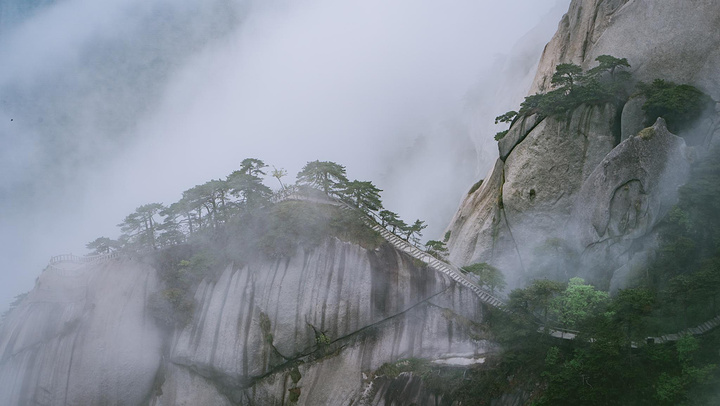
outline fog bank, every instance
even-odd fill
[[[517,105],[527,90],[543,45],[550,38],[569,1],[460,1],[444,4],[427,1],[355,1],[338,3],[326,0],[282,1],[170,0],[93,2],[82,0],[25,3],[15,0],[0,6],[0,53],[11,56],[0,68],[0,136],[4,147],[0,152],[0,250],[4,266],[0,268],[0,309],[16,294],[29,289],[50,255],[68,252],[83,254],[85,243],[99,236],[117,237],[116,224],[135,207],[153,201],[172,203],[190,186],[231,173],[246,156],[289,170],[289,182],[306,161],[318,159],[335,161],[347,166],[349,178],[374,181],[384,192],[385,206],[410,221],[420,217],[430,223],[423,239],[438,238],[467,189],[487,171],[496,155],[492,117]]]

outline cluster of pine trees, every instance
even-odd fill
[[[287,185],[281,180],[287,175],[287,171],[273,167],[269,174],[278,180],[281,189],[274,191],[263,183],[268,167],[261,159],[247,158],[242,161],[238,170],[234,171],[224,179],[214,179],[184,191],[180,200],[169,205],[150,203],[139,206],[118,225],[123,233],[118,239],[100,237],[86,245],[95,254],[104,254],[119,250],[137,251],[152,250],[184,243],[197,235],[204,236],[213,235],[230,221],[262,208],[266,208],[286,196],[293,194],[314,195],[340,200],[375,218],[390,231],[411,242],[418,243],[422,230],[426,228],[424,221],[418,220],[408,225],[397,213],[384,209],[380,195],[381,190],[370,181],[348,180],[345,166],[329,161],[309,161],[297,175],[295,184]]]

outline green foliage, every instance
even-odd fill
[[[448,250],[445,243],[442,241],[434,240],[430,240],[425,243],[426,252],[435,257],[441,260],[445,260],[447,253],[448,255]]]
[[[521,103],[521,107],[518,114],[524,116],[538,114],[542,117],[564,114],[572,111],[583,104],[597,105],[609,103],[614,103],[620,105],[627,99],[627,89],[630,76],[625,72],[617,72],[619,68],[631,67],[625,58],[621,59],[607,55],[603,55],[595,59],[600,64],[584,73],[579,66],[572,64],[559,64],[551,80],[556,89],[550,91],[529,96]]]
[[[621,290],[612,298],[577,279],[571,280],[567,287],[552,281],[536,281],[525,289],[517,289],[510,293],[510,313],[490,312],[488,322],[497,340],[510,350],[503,355],[502,364],[521,358],[523,363],[513,365],[506,374],[514,375],[530,369],[534,373],[524,379],[532,383],[531,387],[542,388],[533,400],[535,405],[718,405],[717,386],[720,382],[720,372],[717,367],[720,362],[720,329],[698,336],[686,336],[675,342],[660,344],[645,344],[644,337],[657,336],[700,324],[715,316],[717,310],[715,304],[720,288],[720,203],[720,149],[694,165],[688,184],[681,188],[679,202],[660,224],[660,248],[657,259],[647,270],[643,286]],[[577,326],[581,331],[579,337],[573,341],[559,340],[538,333],[534,315],[549,307],[555,310],[547,316],[555,316],[569,326]],[[544,324],[555,325],[554,320]]]
[[[518,112],[514,111],[509,111],[495,118],[495,124],[501,123],[510,123],[518,116]]]
[[[271,172],[271,176],[277,179],[281,186],[281,189],[285,191],[286,187],[283,183],[281,179],[286,176],[287,176],[288,172],[284,169],[282,168],[278,169],[273,166],[273,170]]]
[[[706,158],[693,165],[688,183],[680,188],[679,204],[672,209],[659,225],[660,235],[660,246],[657,259],[646,270],[646,282],[651,289],[657,293],[660,306],[653,314],[652,324],[680,329],[717,315],[717,297],[720,293],[720,218],[717,214],[720,208],[720,149],[716,148],[710,152]]]
[[[263,229],[257,238],[260,243],[260,247],[263,253],[272,258],[292,256],[300,245],[307,250],[316,247],[329,232],[329,222],[332,215],[333,208],[304,202],[286,201],[273,207],[268,215],[263,217]]]
[[[298,368],[296,367],[295,367],[290,371],[289,375],[293,384],[297,384],[300,380],[302,377],[302,376]]]
[[[317,332],[315,340],[317,345],[321,347],[328,346],[331,342],[330,338],[323,332]]]
[[[653,292],[648,289],[642,288],[620,290],[613,299],[609,308],[617,325],[624,329],[628,344],[634,340],[638,341],[642,339],[641,331],[644,326],[645,317],[651,314],[655,301],[655,296]]]
[[[262,179],[255,175],[261,172],[257,169],[247,168],[244,170],[233,171],[227,178],[225,187],[228,193],[237,198],[235,205],[244,208],[255,208],[268,203],[269,199],[273,192],[262,183]],[[218,186],[216,194],[220,199],[220,203],[224,209],[225,201],[219,192],[220,190]]]
[[[596,58],[596,61],[600,64],[593,68],[588,71],[589,76],[596,77],[608,71],[611,77],[615,75],[617,69],[626,68],[630,68],[631,66],[626,58],[618,58],[608,55],[601,55]]]
[[[505,130],[499,132],[494,135],[494,139],[495,141],[499,141],[505,137],[508,134],[509,130]]]
[[[375,373],[376,376],[385,376],[389,378],[394,378],[398,376],[402,373],[406,373],[410,372],[421,375],[429,371],[430,367],[430,363],[428,360],[416,358],[408,358],[392,363],[384,363]]]
[[[301,388],[297,387],[295,387],[293,388],[288,389],[289,395],[289,401],[292,403],[297,403],[301,394]]]
[[[579,324],[585,321],[593,315],[600,313],[608,303],[609,297],[606,292],[598,291],[591,285],[585,284],[583,279],[579,278],[571,278],[565,291],[561,294],[553,298],[551,305],[552,310],[556,313],[561,324],[566,327],[573,328],[579,327]]]
[[[192,319],[195,303],[186,290],[179,288],[168,288],[152,294],[148,300],[148,309],[150,313],[160,325],[170,329],[187,325]]]
[[[422,232],[427,226],[424,221],[417,219],[413,224],[402,230],[405,234],[405,239],[412,242],[416,244],[419,243]]]
[[[640,82],[637,86],[639,93],[646,97],[646,101],[642,107],[645,114],[645,126],[651,125],[660,117],[665,118],[669,130],[674,133],[682,131],[690,127],[712,104],[712,99],[707,95],[695,87],[686,84],[678,85],[673,82],[657,79],[650,84]]]
[[[547,323],[550,307],[555,297],[559,295],[566,287],[566,284],[559,282],[545,279],[535,280],[527,287],[523,289],[514,289],[509,295],[508,307],[514,311],[530,316],[534,315],[538,313],[542,314],[543,323]]]
[[[494,294],[495,289],[502,291],[507,286],[503,275],[501,271],[495,267],[483,262],[484,263],[476,263],[462,268],[462,270],[477,276],[477,282],[479,286],[489,288],[491,293]]]
[[[556,70],[551,79],[551,84],[557,86],[565,92],[568,93],[572,91],[575,83],[577,81],[582,77],[582,68],[578,65],[566,63],[556,65]]]
[[[451,230],[449,230],[444,234],[443,241],[445,243],[447,243],[449,240],[451,236]]]
[[[247,158],[241,161],[239,172],[245,174],[256,177],[267,174],[262,170],[268,166],[263,161],[258,159],[252,158]]]
[[[159,275],[166,287],[165,289],[153,294],[148,301],[148,308],[150,312],[160,324],[168,328],[172,328],[185,325],[192,320],[195,306],[195,301],[193,297],[196,287],[200,280],[212,274],[217,269],[214,256],[207,252],[200,251],[194,253],[186,247],[179,246],[174,249],[167,249],[156,256],[156,267],[159,271]]]
[[[307,163],[297,175],[298,183],[302,185],[306,185],[321,190],[328,196],[337,194],[342,188],[344,184],[348,182],[345,167],[336,163],[328,161],[313,161]]]
[[[157,216],[165,207],[159,203],[152,203],[140,206],[132,213],[127,216],[119,226],[123,233],[127,234],[130,242],[142,248],[146,248],[157,249],[158,245],[156,240]]]
[[[343,200],[349,201],[351,204],[360,209],[367,212],[380,210],[382,206],[380,195],[381,190],[368,181],[359,181],[355,180],[344,183],[340,192]]]
[[[107,254],[111,252],[115,251],[121,248],[120,242],[106,237],[100,237],[85,245],[87,249],[92,250],[92,254],[98,255],[103,254]]]

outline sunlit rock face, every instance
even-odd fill
[[[372,404],[365,393],[368,385],[367,377],[384,363],[410,357],[433,358],[460,354],[472,356],[486,352],[491,346],[483,338],[478,324],[483,318],[482,306],[472,292],[457,285],[444,275],[417,265],[409,258],[386,245],[370,251],[349,243],[329,238],[322,246],[281,260],[254,262],[240,268],[228,267],[217,281],[203,281],[195,293],[198,305],[193,322],[175,334],[160,395],[153,400],[153,405],[200,404],[253,404],[274,405],[289,404],[290,389],[299,387],[298,405],[345,404]],[[290,373],[296,367],[300,380],[294,384]],[[328,340],[319,346],[319,332]]]
[[[24,301],[11,314],[0,330],[0,405],[138,405],[146,402],[161,362],[162,348],[162,333],[146,310],[146,302],[150,294],[159,288],[153,269],[130,261],[113,260],[100,265],[59,268],[48,267],[38,279],[35,287]]]
[[[655,126],[656,138],[636,138],[643,128],[642,98],[635,97],[619,110],[612,106],[579,107],[563,118],[552,117],[539,121],[534,116],[516,121],[499,145],[500,158],[481,188],[465,198],[448,229],[451,260],[459,264],[489,262],[503,269],[512,288],[536,278],[548,277],[562,279],[580,275],[612,289],[625,286],[632,277],[631,272],[650,259],[655,242],[652,230],[676,199],[677,188],[686,181],[690,155],[682,139],[668,133],[664,125]],[[544,51],[530,94],[551,89],[550,80],[558,63],[575,63],[586,69],[596,66],[595,57],[606,54],[629,59],[634,79],[648,81],[659,78],[696,86],[716,99],[720,99],[720,51],[716,46],[720,41],[720,3],[709,0],[691,2],[639,0],[572,1],[555,35]],[[681,134],[690,145],[708,145],[716,129],[717,116],[702,118],[695,127]]]

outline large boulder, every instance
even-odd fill
[[[563,227],[571,212],[575,196],[584,181],[616,143],[620,134],[615,134],[617,111],[613,104],[598,106],[582,105],[567,116],[555,116],[542,120],[513,148],[504,163],[499,159],[492,174],[480,189],[466,199],[451,224],[449,245],[452,261],[461,264],[489,261],[504,270],[510,286],[519,286],[525,279],[537,276],[529,265],[534,262],[538,247],[562,233]]]
[[[627,139],[611,152],[591,174],[576,197],[568,229],[572,232],[570,240],[576,245],[576,250],[583,253],[582,262],[587,277],[598,281],[609,280],[613,277],[612,270],[624,267],[639,250],[637,242],[651,238],[654,227],[677,201],[679,187],[688,180],[691,157],[683,139],[672,134],[667,129],[664,121],[661,117],[652,127],[640,131],[638,136]],[[623,287],[623,282],[617,277],[612,287]],[[627,277],[627,271],[622,271],[623,276]]]
[[[677,162],[676,177],[626,179],[622,186],[612,183],[614,177],[628,172],[655,169],[677,158],[677,138],[667,137],[665,129],[655,129],[659,139],[648,143],[653,146],[661,140],[676,140],[641,163],[626,157],[622,164],[628,167],[620,170],[616,161],[612,165],[617,174],[601,180],[594,174],[590,186],[585,183],[608,153],[622,141],[623,146],[612,158],[635,156],[628,148],[644,145],[649,132],[643,132],[643,98],[634,97],[619,112],[610,106],[590,108],[584,105],[565,118],[552,117],[530,125],[519,119],[499,144],[500,157],[490,181],[463,202],[448,229],[450,258],[459,265],[477,262],[490,262],[504,271],[511,287],[520,285],[529,279],[540,277],[566,278],[579,275],[618,287],[624,285],[633,272],[649,260],[655,243],[652,227],[673,200],[671,192],[682,178],[688,162]],[[575,63],[586,69],[596,66],[598,56],[607,54],[630,60],[633,79],[647,81],[657,78],[695,85],[716,100],[720,99],[720,29],[720,2],[712,0],[683,1],[667,0],[572,0],[568,13],[562,18],[556,34],[545,48],[530,94],[551,90],[551,79],[558,63]],[[710,112],[681,134],[689,145],[706,147],[714,143],[713,137],[720,129],[717,108],[714,115]],[[587,195],[591,193],[612,193],[613,197],[606,201]],[[605,234],[606,239],[587,236],[592,231]],[[592,218],[581,210],[597,213]],[[639,132],[646,137],[635,140]],[[572,228],[567,229],[572,216]]]

